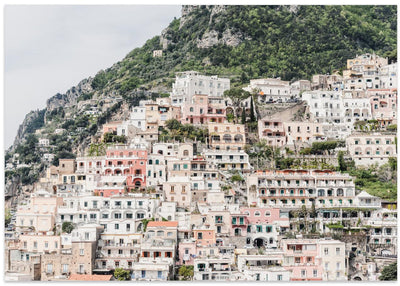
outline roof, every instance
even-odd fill
[[[376,197],[371,195],[365,191],[362,191],[361,193],[357,195],[357,197],[368,198],[376,198]]]
[[[176,227],[178,226],[178,222],[176,221],[150,221],[147,226],[148,227]]]
[[[69,280],[86,281],[110,281],[112,277],[112,275],[95,275],[77,274],[71,274],[69,278]]]

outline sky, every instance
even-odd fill
[[[92,6],[30,5],[5,5],[4,11],[4,150],[12,145],[18,129],[26,114],[33,110],[45,108],[47,99],[58,93],[64,93],[83,79],[96,74],[99,70],[108,68],[118,61],[123,59],[133,48],[140,47],[149,39],[161,33],[175,17],[179,19],[181,11],[181,5],[154,5],[150,6],[138,5],[100,5]]]

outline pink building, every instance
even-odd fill
[[[181,243],[180,241],[178,250],[179,256],[179,258],[177,262],[178,265],[184,265],[182,264],[189,265],[194,265],[194,258],[196,257],[197,251],[196,242],[187,240],[182,242]]]
[[[221,123],[225,122],[226,116],[226,108],[223,97],[214,97],[202,94],[197,94],[192,97],[192,102],[188,102],[183,105],[182,110],[182,114],[181,123],[188,123],[196,125],[206,124],[210,122]]]
[[[122,146],[116,146],[107,150],[104,172],[105,175],[116,176],[126,176],[126,185],[129,190],[136,188],[146,187],[146,174],[147,154],[146,150],[140,150],[134,149],[126,146],[120,145]]]
[[[215,244],[216,244],[216,238],[215,231],[211,229],[197,229],[193,230],[194,235],[194,239],[196,239],[196,245],[199,244],[202,246],[211,246]]]
[[[285,129],[284,125],[282,121],[277,119],[264,118],[258,121],[258,129],[260,141],[262,139],[266,140],[268,145],[280,147],[286,144],[286,136]]]
[[[291,277],[291,281],[320,281],[324,279],[322,279],[323,271],[321,258],[319,256],[319,246],[317,240],[308,239],[293,239],[289,240],[283,239],[281,242],[281,246],[284,252],[285,257],[283,267],[288,270],[292,271]]]
[[[285,232],[290,227],[288,210],[287,212],[278,208],[241,208],[241,212],[245,215],[246,219],[244,220],[246,227],[245,234],[247,238],[246,242],[248,245],[273,247],[277,247],[278,234]],[[235,215],[232,215],[232,225],[234,234],[238,233],[238,228],[241,227],[241,231],[244,228],[240,226],[234,225],[235,221],[234,222]],[[239,225],[241,221],[239,216],[239,221]],[[236,218],[236,223],[238,222]]]
[[[372,90],[368,90],[367,93],[370,97],[370,100],[373,118],[379,120],[390,120],[397,119],[397,89],[376,89]]]

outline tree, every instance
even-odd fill
[[[397,279],[397,262],[395,262],[383,268],[381,275],[379,278],[379,280],[386,281],[396,281]]]
[[[62,226],[62,230],[64,233],[68,233],[69,234],[73,231],[74,227],[74,224],[71,222],[70,222],[66,221],[68,222],[63,222]]]
[[[253,101],[253,97],[251,97],[250,112],[250,121],[252,122],[256,122],[256,117],[255,115]]]
[[[339,170],[342,171],[342,172],[347,170],[347,166],[344,160],[344,153],[343,151],[339,151],[338,154],[338,160]]]
[[[125,281],[130,280],[130,272],[127,270],[122,269],[124,268],[116,268],[114,272],[114,277],[119,281]]]
[[[246,91],[241,88],[231,88],[231,89],[224,91],[224,96],[229,98],[232,102],[232,104],[234,107],[234,111],[236,114],[238,107],[239,109],[240,104],[244,99],[248,98],[251,94],[247,91]],[[236,116],[238,116],[237,113]]]
[[[179,276],[182,276],[182,278],[181,280],[187,281],[192,279],[194,275],[194,267],[191,265],[184,265],[179,268]]]
[[[244,124],[246,123],[246,115],[245,108],[243,108],[241,118],[241,123]]]

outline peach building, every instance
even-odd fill
[[[43,190],[40,190],[35,193],[31,194],[30,203],[28,207],[21,207],[17,210],[16,217],[16,222],[17,230],[21,231],[25,229],[30,228],[37,232],[44,232],[51,231],[55,224],[55,215],[57,211],[57,208],[63,204],[63,198],[55,196]]]
[[[209,123],[208,128],[210,136],[209,137],[209,144],[211,148],[215,150],[243,150],[246,143],[245,130],[245,126],[242,124],[236,124],[225,122],[227,123]]]
[[[262,139],[266,140],[268,145],[279,147],[280,147],[284,146],[287,142],[286,134],[285,131],[285,127],[282,121],[278,119],[275,119],[267,117],[258,121],[258,127],[259,137],[261,141]]]
[[[214,96],[214,97],[204,94],[197,94],[192,97],[191,102],[186,102],[182,107],[182,113],[181,124],[189,123],[195,125],[199,125],[206,124],[212,122],[217,123],[221,123],[225,122],[226,116],[226,107],[225,103],[224,98]]]
[[[191,203],[191,186],[189,177],[185,176],[181,177],[173,176],[168,181],[163,183],[163,188],[165,196],[164,199],[169,202],[176,202],[178,207],[189,207]]]
[[[294,144],[297,142],[301,142],[312,143],[319,136],[323,135],[322,129],[322,125],[320,123],[308,122],[283,122],[283,124],[286,136],[286,140],[287,144]]]
[[[216,234],[214,230],[212,229],[204,229],[198,228],[200,229],[195,229],[193,230],[194,238],[196,241],[196,245],[207,246],[211,246],[215,244],[216,242]]]
[[[61,237],[52,235],[26,235],[24,234],[19,237],[21,248],[25,252],[48,253],[55,253],[59,254],[61,250]]]

